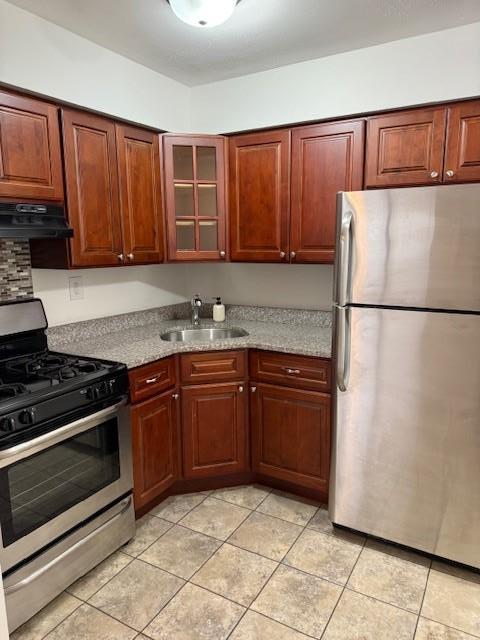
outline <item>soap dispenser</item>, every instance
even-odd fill
[[[214,305],[213,306],[213,320],[216,322],[223,322],[225,319],[225,307],[223,303],[222,305],[221,297],[216,297],[216,301]]]

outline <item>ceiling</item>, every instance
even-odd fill
[[[175,17],[165,0],[40,0],[8,0],[12,3],[133,60],[190,86],[229,78],[430,32],[480,21],[480,0],[241,0],[232,18],[221,26],[204,30],[186,25]]]

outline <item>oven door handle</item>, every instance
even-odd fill
[[[111,406],[89,415],[74,421],[55,430],[9,448],[0,452],[0,468],[12,463],[16,459],[20,459],[24,458],[26,454],[31,454],[42,450],[51,444],[55,444],[72,436],[87,430],[99,424],[110,416],[114,415],[123,406],[127,404],[128,398],[125,396],[121,401]]]
[[[15,584],[8,586],[4,589],[5,596],[10,596],[22,588],[39,578],[60,562],[69,556],[75,551],[79,549],[93,537],[97,535],[106,528],[111,526],[113,522],[119,519],[130,507],[132,499],[130,495],[118,504],[121,510],[104,523],[67,549],[62,553],[54,558],[43,566]]]

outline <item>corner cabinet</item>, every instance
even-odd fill
[[[275,130],[271,131],[229,137],[229,201],[230,223],[230,248],[232,261],[273,262],[281,262],[288,261],[289,240],[288,236],[290,199],[289,191],[290,169],[290,130]]]
[[[51,104],[30,98],[0,92],[0,197],[7,199],[32,199],[54,201],[63,201],[64,196],[61,157],[58,108]]]
[[[166,207],[167,242],[167,255],[169,261],[206,261],[225,260],[227,256],[226,237],[225,153],[225,139],[220,136],[180,136],[165,134],[163,139],[164,178]]]
[[[365,123],[362,119],[297,128],[292,130],[291,212],[290,223],[290,261],[305,263],[330,263],[334,262],[336,219],[336,194],[340,191],[362,190],[363,183],[364,131]]]

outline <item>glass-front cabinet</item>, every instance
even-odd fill
[[[167,245],[168,259],[172,261],[221,260],[226,259],[226,240],[225,217],[226,212],[225,193],[225,139],[219,136],[181,136],[166,134],[163,137],[167,232]]]

